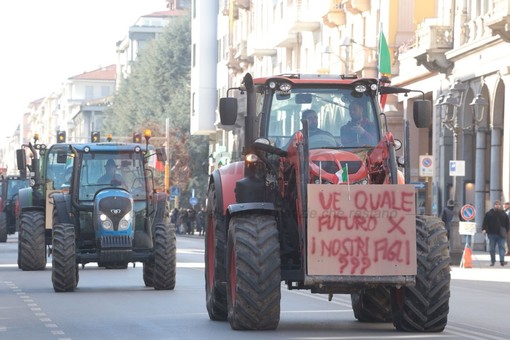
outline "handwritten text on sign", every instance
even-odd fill
[[[308,275],[416,275],[416,254],[415,190],[413,185],[326,185],[308,184],[308,226],[307,241]]]

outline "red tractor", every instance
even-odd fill
[[[280,316],[281,282],[285,282],[288,289],[306,289],[318,294],[350,294],[355,318],[363,322],[392,322],[398,331],[439,332],[445,328],[449,309],[450,287],[450,257],[447,236],[442,222],[434,216],[416,215],[414,186],[406,183],[394,153],[401,145],[387,129],[386,118],[379,105],[379,96],[394,93],[409,93],[409,89],[386,86],[376,79],[340,76],[291,74],[255,79],[247,73],[240,87],[228,89],[246,97],[246,105],[238,114],[237,98],[220,98],[220,119],[224,126],[243,126],[240,130],[244,136],[243,161],[231,163],[216,170],[210,176],[206,216],[205,255],[206,306],[211,320],[228,320],[232,329],[276,329]],[[429,127],[431,118],[431,101],[415,99],[413,106],[415,124],[419,127]],[[238,120],[245,114],[244,123]]]

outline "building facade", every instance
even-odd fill
[[[417,189],[419,212],[439,215],[448,199],[455,199],[458,208],[467,203],[475,205],[477,230],[474,247],[482,248],[485,239],[480,232],[484,214],[496,199],[510,201],[510,102],[503,100],[509,89],[510,0],[446,0],[424,1],[388,0],[250,0],[222,0],[207,4],[192,2],[192,32],[200,32],[203,21],[207,23],[207,29],[216,31],[216,50],[210,50],[210,36],[192,35],[193,52],[192,73],[198,71],[198,61],[206,56],[210,64],[196,73],[203,76],[206,68],[216,73],[216,95],[212,90],[212,80],[208,79],[206,92],[199,77],[192,77],[192,108],[191,127],[203,123],[199,133],[208,133],[211,138],[210,169],[241,158],[244,120],[243,103],[239,103],[239,116],[234,129],[226,131],[220,129],[216,103],[219,97],[227,95],[228,88],[239,85],[245,72],[260,76],[293,72],[312,73],[356,74],[361,77],[378,77],[378,41],[381,31],[385,36],[392,54],[392,85],[418,90],[407,95],[395,95],[389,98],[385,107],[389,128],[397,138],[407,142],[408,148],[400,152],[410,166],[405,178],[425,189]],[[435,104],[432,125],[427,129],[417,129],[412,122],[412,102],[424,98]],[[432,160],[432,171],[425,174],[421,172],[420,155]],[[456,166],[464,165],[464,172],[450,172],[450,161]],[[208,100],[197,106],[197,97]],[[452,241],[456,247],[461,238]]]
[[[28,110],[23,116],[18,129],[10,136],[6,148],[2,150],[0,165],[16,172],[16,156],[15,151],[23,144],[31,143],[35,134],[39,135],[39,142],[49,145],[57,142],[57,131],[65,131],[67,141],[76,142],[90,141],[92,131],[99,131],[103,141],[109,131],[102,131],[102,123],[105,109],[109,105],[113,95],[123,80],[129,76],[132,63],[136,61],[139,52],[148,46],[149,42],[157,37],[162,31],[172,17],[183,15],[186,8],[189,8],[189,0],[167,0],[167,6],[168,10],[152,13],[139,17],[134,24],[128,28],[127,36],[116,43],[112,41],[112,49],[116,47],[117,57],[117,63],[70,77],[63,82],[62,86],[44,98],[38,99],[28,104]]]

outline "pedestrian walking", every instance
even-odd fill
[[[197,228],[200,236],[203,236],[204,234],[205,222],[205,211],[202,207],[197,214]]]
[[[188,216],[187,225],[187,234],[192,235],[194,235],[194,232],[196,224],[196,212],[193,208],[189,208],[187,211]]]
[[[505,212],[507,215],[510,222],[510,202],[505,202],[504,204],[504,208]],[[506,245],[507,243],[506,250],[506,254],[504,255],[510,255],[510,231],[507,235],[507,240]]]
[[[442,212],[441,218],[445,225],[445,228],[447,232],[448,239],[450,239],[450,234],[451,222],[453,218],[454,214],[454,201],[450,199],[451,200],[448,200],[446,205]]]
[[[175,207],[174,207],[171,212],[170,215],[170,221],[171,225],[175,228],[177,234],[181,233],[180,232],[177,223],[179,215],[179,210]]]
[[[494,266],[496,260],[495,253],[496,245],[498,248],[500,264],[503,266],[507,264],[505,260],[505,244],[510,226],[509,218],[503,210],[501,202],[498,200],[495,200],[492,208],[485,214],[482,227],[482,231],[487,234],[489,241],[489,249],[491,261],[490,266]]]

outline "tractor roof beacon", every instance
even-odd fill
[[[25,205],[21,215],[34,222],[39,220],[46,221],[36,227],[24,226],[23,232],[44,235],[32,246],[36,248],[42,244],[42,250],[35,254],[36,259],[46,254],[46,245],[52,254],[52,281],[55,292],[73,291],[77,287],[79,264],[83,265],[93,262],[105,268],[126,268],[128,263],[142,262],[144,284],[159,290],[174,289],[176,269],[176,242],[175,233],[168,220],[168,209],[165,192],[155,190],[153,169],[149,159],[155,157],[164,162],[166,156],[163,149],[154,149],[151,145],[147,144],[129,143],[105,143],[55,144],[45,152],[43,174],[46,189],[38,195],[44,195],[46,202],[40,202],[38,206]],[[17,259],[23,270],[43,270],[46,262],[32,264],[23,250]],[[106,165],[116,164],[116,174],[106,174]],[[28,237],[19,242],[29,244]]]
[[[243,161],[231,163],[216,170],[210,176],[206,215],[205,254],[206,304],[211,320],[228,320],[233,329],[276,329],[280,316],[281,281],[285,282],[288,289],[309,289],[312,293],[329,294],[350,294],[355,317],[362,322],[392,322],[398,331],[440,332],[445,328],[449,311],[450,283],[450,257],[446,232],[442,223],[437,217],[416,215],[414,186],[407,184],[396,160],[395,150],[402,144],[388,130],[385,115],[379,106],[379,96],[394,93],[409,93],[408,89],[381,85],[377,79],[340,76],[291,74],[255,79],[246,73],[241,87],[227,90],[246,97],[246,106],[238,111],[245,112]],[[220,122],[227,127],[235,124],[238,117],[237,98],[220,98]],[[429,127],[431,118],[431,101],[416,99],[413,108],[416,127]],[[318,134],[316,128],[301,118],[301,112],[310,109],[317,113],[318,128],[330,132]],[[363,109],[362,122],[355,123],[350,114],[354,102]],[[364,129],[347,129],[361,124]]]

